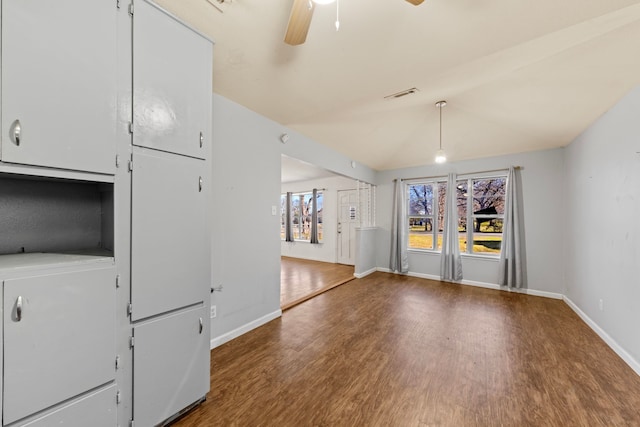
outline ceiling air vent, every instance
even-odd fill
[[[403,97],[409,95],[413,94],[419,91],[417,88],[413,87],[414,88],[407,89],[400,92],[389,95],[384,97],[384,99],[395,99]]]

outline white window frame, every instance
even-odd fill
[[[466,210],[466,233],[467,243],[465,252],[461,251],[461,255],[478,257],[499,258],[502,248],[502,244],[499,252],[492,253],[490,252],[474,252],[473,246],[475,229],[474,228],[475,220],[478,215],[473,213],[473,181],[503,178],[506,186],[507,173],[502,174],[484,174],[466,175],[458,177],[455,181],[466,181],[467,185]],[[482,214],[478,216],[485,218],[498,219],[502,219],[504,225],[504,214]],[[505,205],[507,196],[505,191]],[[501,234],[503,236],[504,229]]]
[[[309,196],[313,198],[313,190],[309,191],[297,192],[292,192],[291,207],[292,216],[290,219],[291,223],[292,233],[295,237],[297,231],[297,236],[303,236],[303,230],[302,225],[303,221],[299,221],[299,224],[297,226],[293,223],[294,211],[294,205],[293,207],[294,200],[298,199],[298,201],[304,202],[305,198]],[[293,237],[295,242],[310,242],[310,239],[298,238]],[[317,196],[320,197],[321,195],[324,204],[324,192],[321,190],[317,190]],[[319,232],[318,239],[319,243],[322,243],[322,237],[324,233]],[[282,198],[284,197],[286,201],[286,193],[281,193],[281,207],[282,205]],[[323,222],[320,218],[320,213],[319,211],[318,228]],[[281,228],[282,226],[282,217],[286,215],[281,209]],[[286,237],[281,235],[281,241],[285,241]]]
[[[439,223],[440,211],[440,195],[438,190],[438,186],[443,183],[447,184],[445,177],[426,180],[412,180],[406,182],[406,190],[407,200],[406,198],[407,208],[406,223],[408,236],[407,237],[407,248],[409,251],[430,252],[440,253],[442,249],[438,249]],[[433,245],[432,249],[411,247],[409,238],[410,232],[410,218],[417,218],[415,217],[431,219],[432,221],[432,228],[431,232]],[[417,185],[431,185],[433,190],[432,214],[428,215],[410,215],[410,208],[411,186],[415,186]]]

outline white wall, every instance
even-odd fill
[[[314,188],[324,188],[323,195],[323,239],[321,243],[317,244],[311,244],[307,242],[289,242],[281,241],[281,255],[286,256],[333,263],[337,262],[337,244],[338,190],[356,189],[356,184],[355,180],[339,176],[336,177],[282,184],[281,189],[281,193],[292,192],[299,192],[310,191]]]
[[[564,216],[566,228],[565,241],[566,295],[578,308],[635,360],[635,367],[638,372],[640,357],[640,342],[638,331],[640,324],[640,103],[640,87],[634,90],[591,126],[567,148],[566,163],[566,191],[567,211]],[[603,303],[603,309],[598,308],[600,299]]]
[[[378,236],[377,243],[378,254],[377,265],[381,268],[388,268],[390,251],[390,234],[393,187],[392,182],[396,177],[405,179],[429,176],[446,176],[450,171],[461,175],[488,170],[505,169],[512,165],[522,167],[521,174],[522,181],[528,277],[528,289],[544,293],[563,294],[562,238],[563,186],[563,149],[550,150],[438,165],[402,169],[380,172],[377,177],[378,192],[377,213]],[[463,266],[464,280],[481,284],[496,285],[498,280],[497,259],[485,258],[474,256],[463,256]],[[415,251],[409,251],[409,271],[414,274],[439,277],[440,254]]]
[[[213,191],[212,260],[212,286],[223,286],[223,292],[213,292],[211,303],[217,307],[217,317],[211,321],[211,333],[213,345],[218,345],[262,323],[280,315],[280,254],[279,237],[280,159],[281,155],[279,138],[281,126],[221,96],[214,94],[213,109],[213,139],[212,179]],[[277,207],[277,215],[271,215],[272,205]]]

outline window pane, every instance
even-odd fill
[[[433,249],[433,218],[417,217],[409,217],[409,242],[408,247],[415,249]]]
[[[286,194],[282,194],[281,197],[281,209],[280,213],[281,217],[281,239],[285,240],[285,232],[286,212]]]
[[[323,229],[322,225],[323,221],[322,216],[323,218],[323,193],[318,191],[317,195],[317,199],[318,219],[318,237],[319,241],[322,241],[323,235]]]
[[[410,215],[432,215],[433,211],[433,188],[432,184],[416,184],[414,185],[409,185],[408,189],[409,193],[409,201],[408,199],[409,206],[408,210]]]
[[[468,180],[458,180],[456,186],[458,217],[458,225],[460,252],[463,253],[467,252],[467,237],[466,233],[467,227],[467,210],[468,188]]]
[[[499,218],[491,220],[487,226],[483,225],[480,227],[486,231],[474,232],[473,252],[478,253],[500,253],[502,239],[503,219]]]
[[[302,214],[302,208],[303,204],[299,195],[293,195],[292,206],[292,221],[293,235],[294,239],[301,239]]]
[[[501,215],[504,214],[504,209],[506,182],[506,177],[499,177],[501,178],[481,179],[473,180],[473,210],[475,215],[482,214],[497,214]]]
[[[438,192],[438,231],[442,232],[444,228],[444,213],[446,201],[446,197],[447,183],[445,182],[441,182],[437,184]],[[439,242],[438,248],[441,248],[441,244]]]

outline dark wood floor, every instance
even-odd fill
[[[288,257],[281,257],[281,309],[286,310],[319,294],[354,279],[354,267],[345,265],[308,260]]]
[[[640,378],[561,301],[375,272],[366,278],[352,281],[288,310],[283,316],[212,351],[211,391],[206,402],[176,425],[183,427],[208,426],[605,426],[640,426]]]

